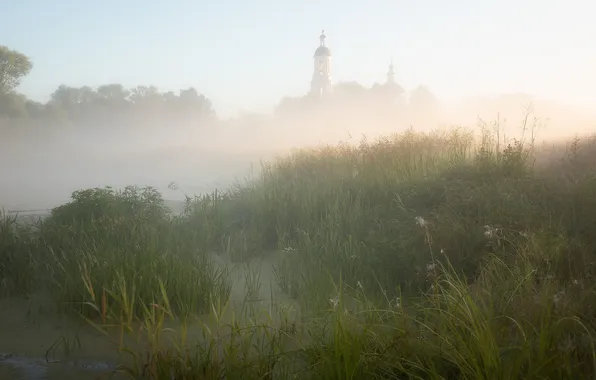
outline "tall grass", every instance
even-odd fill
[[[479,139],[462,129],[447,133],[418,134],[410,131],[373,142],[303,150],[265,165],[259,179],[227,192],[187,199],[185,213],[172,217],[154,189],[93,189],[74,193],[72,202],[54,210],[29,239],[17,236],[14,228],[2,227],[1,260],[23,276],[3,274],[13,283],[44,284],[60,305],[83,314],[102,330],[117,324],[143,344],[118,343],[131,357],[122,370],[133,378],[168,379],[230,378],[393,379],[503,379],[586,378],[596,376],[594,271],[596,239],[596,173],[585,157],[593,152],[577,140],[559,161],[541,160],[540,171],[532,165],[539,154],[531,137],[508,141],[486,127]],[[228,271],[210,261],[210,251],[226,251],[233,261],[246,261],[274,249],[284,257],[273,268],[278,287],[295,300],[299,312],[292,313],[271,295],[266,311],[246,306],[260,304],[261,272],[246,263],[244,306],[230,307],[230,279]],[[6,249],[19,253],[20,264],[12,264]],[[182,323],[172,330],[171,319]],[[37,281],[18,280],[35,276]]]
[[[9,296],[15,294],[25,294],[33,289],[35,281],[35,274],[34,270],[33,259],[27,249],[31,242],[31,226],[25,226],[18,223],[18,215],[9,215],[0,209],[0,296]]]
[[[320,279],[323,267],[331,270],[336,280],[341,272],[353,287],[358,281],[370,287],[380,281],[389,293],[400,290],[409,294],[416,294],[427,287],[424,268],[431,263],[433,252],[428,249],[428,231],[432,231],[434,254],[447,253],[454,267],[464,270],[469,278],[478,270],[479,259],[487,254],[508,251],[507,241],[502,239],[487,239],[487,234],[519,235],[532,231],[566,240],[570,244],[584,247],[575,252],[574,266],[580,268],[586,265],[585,246],[595,243],[593,237],[581,233],[596,220],[583,212],[576,202],[591,206],[593,201],[589,176],[584,176],[575,183],[563,179],[538,177],[528,163],[528,148],[519,142],[508,145],[499,153],[493,146],[477,146],[469,134],[458,131],[449,135],[417,135],[408,133],[371,144],[364,142],[358,147],[329,147],[301,152],[267,166],[259,183],[236,194],[232,214],[240,214],[237,230],[253,229],[258,252],[269,249],[299,248],[301,263],[293,263],[292,267],[310,265],[304,272]],[[416,219],[424,221],[426,229],[417,228]],[[290,279],[286,276],[284,287],[288,288]],[[291,278],[300,279],[301,270]],[[307,284],[309,280],[302,278],[302,283]]]
[[[141,312],[142,306],[155,302],[156,294],[160,294],[160,284],[164,284],[172,303],[173,309],[181,314],[206,310],[212,297],[229,294],[230,283],[224,268],[216,268],[211,261],[203,238],[185,225],[182,217],[172,217],[158,192],[150,188],[140,189],[128,186],[124,191],[116,191],[110,188],[78,191],[73,194],[72,201],[53,210],[50,216],[39,224],[35,232],[35,239],[25,246],[25,253],[34,259],[45,289],[56,301],[61,310],[73,310],[88,317],[100,317],[104,319],[113,314],[129,319]],[[96,309],[89,305],[100,305]]]

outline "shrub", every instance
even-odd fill
[[[106,317],[112,312],[127,315],[129,319],[136,313],[141,313],[141,306],[153,303],[161,291],[161,283],[165,288],[169,298],[173,300],[173,311],[181,313],[205,310],[209,305],[211,297],[225,296],[230,293],[226,270],[216,268],[207,254],[205,242],[194,236],[194,231],[188,229],[180,218],[172,217],[164,204],[161,196],[155,189],[128,187],[122,192],[109,189],[92,189],[75,192],[72,201],[53,210],[51,216],[41,224],[40,231],[44,262],[48,270],[46,274],[51,293],[61,303],[80,310],[85,314]],[[99,311],[85,305],[100,305]]]

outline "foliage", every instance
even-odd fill
[[[21,80],[29,74],[33,66],[31,60],[24,54],[0,45],[0,118],[6,117],[16,121],[24,119],[75,123],[86,126],[105,125],[106,122],[126,122],[134,125],[140,117],[145,123],[170,120],[203,122],[214,118],[215,114],[211,101],[192,87],[180,90],[178,95],[171,91],[162,93],[155,86],[138,86],[128,90],[120,84],[107,84],[92,88],[88,86],[76,87],[61,85],[51,94],[49,102],[44,104],[28,99],[24,96],[15,92]]]
[[[18,51],[9,49],[8,46],[0,45],[0,94],[6,94],[12,92],[19,85],[22,78],[29,74],[33,66],[31,60],[26,56]]]
[[[99,188],[75,191],[72,195],[72,201],[53,209],[51,215],[51,222],[58,224],[68,224],[72,223],[81,224],[100,222],[106,222],[111,223],[116,220],[122,220],[122,223],[129,223],[137,219],[153,222],[162,221],[169,217],[170,211],[164,204],[161,194],[155,189],[150,187],[142,189],[132,186],[128,186],[122,191],[116,191],[109,187],[103,189]]]
[[[353,147],[345,145],[304,150],[266,165],[259,179],[229,191],[188,199],[182,216],[169,215],[159,194],[151,189],[92,189],[73,193],[73,201],[54,210],[35,234],[16,236],[13,229],[2,229],[0,249],[5,267],[4,276],[37,276],[42,287],[48,288],[58,303],[84,313],[98,329],[108,332],[116,325],[123,331],[118,344],[130,357],[118,370],[135,379],[197,378],[416,379],[502,379],[587,378],[596,376],[594,267],[596,186],[593,165],[583,158],[593,152],[577,141],[562,160],[538,170],[532,166],[534,151],[531,142],[484,139],[478,146],[470,133],[459,130],[448,133],[418,134],[410,132]],[[212,250],[227,251],[235,261],[259,260],[264,251],[277,250],[283,255],[275,267],[275,277],[300,312],[293,315],[273,294],[262,309],[259,303],[260,271],[245,274],[247,296],[239,307],[229,297],[230,274],[210,263],[207,253]],[[18,252],[32,259],[16,264],[5,252]],[[169,326],[172,320],[180,322],[174,332]],[[208,312],[194,319],[194,312]]]
[[[153,188],[126,187],[123,191],[116,191],[110,188],[81,190],[73,193],[71,202],[54,209],[49,217],[40,222],[30,244],[22,247],[23,252],[34,258],[44,287],[66,310],[75,310],[87,316],[106,318],[113,314],[119,316],[126,315],[128,320],[141,311],[142,306],[155,302],[155,296],[160,293],[160,284],[167,286],[167,295],[175,301],[171,307],[180,314],[205,310],[211,297],[229,294],[229,283],[224,269],[215,268],[205,249],[205,243],[195,238],[194,231],[184,228],[180,220],[170,215],[170,211],[165,207],[161,195]],[[101,308],[88,307],[98,301]]]
[[[43,121],[44,126],[50,123],[62,126],[98,127],[105,129],[106,125],[159,125],[170,122],[203,124],[216,120],[216,115],[211,100],[192,87],[180,90],[177,94],[171,91],[162,92],[154,86],[142,85],[127,89],[120,83],[107,83],[94,88],[88,86],[74,87],[63,83],[51,94],[48,102],[40,103],[16,92],[21,79],[27,76],[33,67],[28,57],[16,51],[1,46],[0,53],[0,119],[8,118],[8,126],[37,125],[36,121]],[[393,122],[408,113],[407,109],[401,106],[405,104],[404,89],[392,80],[382,84],[376,83],[369,89],[355,82],[338,83],[334,87],[333,95],[326,102],[308,95],[296,98],[282,98],[275,110],[276,116],[286,122],[309,115],[318,120],[323,114],[331,119],[353,114],[345,119],[363,119],[372,112]],[[425,87],[419,87],[412,92],[410,107],[414,114],[436,113],[438,109],[437,98]],[[252,124],[254,120],[247,116],[245,123]]]

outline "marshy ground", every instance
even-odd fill
[[[26,296],[7,297],[0,300],[0,337],[0,369],[0,379],[96,379],[99,375],[113,372],[120,363],[127,360],[118,354],[119,333],[112,333],[108,337],[88,322],[76,316],[56,314],[55,306],[50,301],[52,296],[40,290]],[[286,252],[271,252],[258,257],[254,257],[243,263],[233,263],[227,253],[211,253],[212,259],[215,265],[227,271],[231,281],[229,310],[224,317],[229,322],[231,315],[241,315],[247,304],[254,309],[267,310],[281,306],[294,311],[292,316],[295,320],[299,305],[280,290],[274,275],[274,266],[280,263],[285,256]],[[209,313],[196,316],[196,321],[185,325],[187,339],[194,339],[205,342],[204,328],[218,329],[217,324],[213,322]],[[176,330],[182,329],[182,324],[175,321],[168,321],[168,328]],[[252,280],[255,288],[247,301],[247,283]],[[129,344],[134,345],[134,340],[129,339]],[[125,377],[116,375],[116,379]]]
[[[596,273],[596,164],[592,139],[576,140],[555,157],[539,151],[528,138],[505,143],[486,130],[479,136],[459,130],[448,133],[415,134],[411,131],[374,142],[304,150],[265,165],[258,179],[231,190],[188,199],[183,210],[171,211],[158,192],[151,188],[89,189],[74,193],[71,202],[56,208],[40,223],[20,223],[5,214],[0,228],[0,376],[19,379],[89,378],[116,373],[116,378],[153,379],[572,379],[596,377],[596,296],[593,278]]]

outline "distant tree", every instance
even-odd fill
[[[389,97],[393,99],[397,99],[401,97],[405,94],[405,91],[403,87],[397,83],[393,83],[389,82],[391,83],[386,83],[382,86],[383,88],[384,93]]]
[[[170,99],[169,106],[172,107],[172,111],[177,112],[183,114],[189,115],[198,111],[194,108],[200,105],[201,101],[198,92],[192,86],[191,88],[180,90],[178,96]]]
[[[435,123],[440,115],[441,110],[440,108],[440,104],[437,98],[427,86],[419,86],[410,93],[409,104],[409,114],[412,122],[418,125],[429,124]]]
[[[97,101],[98,97],[98,95],[96,91],[92,88],[88,86],[84,86],[79,89],[78,90],[78,98],[79,104],[91,105]]]
[[[366,87],[356,82],[342,82],[335,85],[333,89],[333,95],[335,98],[339,98],[347,100],[360,100],[367,96],[369,91]]]
[[[50,119],[54,121],[63,122],[68,122],[72,116],[68,114],[66,109],[60,103],[53,100],[51,100],[45,104],[44,111],[45,115]]]
[[[98,87],[96,92],[97,94],[99,104],[105,107],[110,112],[121,112],[127,109],[129,104],[130,104],[128,99],[130,95],[130,91],[121,84],[107,84]]]
[[[432,93],[428,87],[424,86],[419,86],[411,92],[410,97],[410,105],[414,110],[421,111],[425,111],[434,112],[438,111],[439,106],[439,102],[436,96]]]
[[[51,95],[50,97],[52,101],[61,105],[67,110],[71,110],[75,108],[81,101],[81,93],[80,89],[72,87],[65,85],[60,85]]]
[[[304,111],[305,106],[303,98],[295,97],[283,97],[277,105],[274,110],[275,115],[281,117],[289,116],[293,116],[299,113]]]
[[[163,103],[163,97],[155,86],[138,86],[130,90],[129,95],[129,100],[134,104],[140,107],[161,104]]]
[[[27,98],[24,96],[13,91],[4,93],[0,92],[0,117],[3,117],[11,119],[18,119],[27,118],[28,114],[26,104]]]
[[[383,84],[374,83],[371,89],[371,93],[375,96],[376,101],[381,101],[381,103],[389,105],[401,105],[401,103],[405,101],[404,99],[405,90],[398,84],[394,82],[387,82]]]
[[[29,58],[16,50],[12,50],[5,46],[0,46],[0,119],[47,118],[59,123],[65,123],[75,126],[92,125],[105,127],[112,125],[119,127],[133,124],[154,123],[162,123],[166,121],[178,121],[191,122],[208,119],[212,119],[216,116],[211,101],[192,87],[181,90],[178,95],[172,92],[161,93],[155,86],[138,86],[129,90],[119,83],[104,84],[94,89],[89,86],[75,87],[62,84],[51,94],[50,99],[46,104],[33,101],[15,92],[22,78],[29,74],[33,66]]]
[[[42,103],[27,99],[25,103],[25,106],[27,114],[30,118],[35,119],[39,119],[46,116],[47,112],[46,111],[46,106]]]
[[[177,104],[178,99],[178,95],[176,95],[173,91],[169,91],[160,96],[162,99],[164,101],[169,105],[172,107],[176,104]]]
[[[128,97],[130,95],[130,91],[124,88],[123,84],[105,84],[107,85],[102,85],[97,88],[97,94],[100,99],[121,101],[125,101]]]
[[[418,106],[423,107],[438,104],[438,101],[436,97],[430,90],[428,87],[420,85],[416,89],[412,91],[410,98],[410,104],[413,106]]]
[[[11,50],[6,46],[0,44],[0,93],[8,93],[13,91],[19,86],[21,79],[29,74],[33,66],[31,60],[25,55],[15,50]]]
[[[83,92],[81,89],[64,85],[60,85],[50,96],[50,102],[48,105],[48,113],[59,119],[65,119],[73,121],[79,121],[81,117],[84,117],[84,113],[82,108],[83,96]]]
[[[190,117],[202,119],[215,116],[211,101],[203,95],[199,94],[195,88],[191,87],[180,91],[178,99],[178,106],[180,110]]]
[[[179,96],[180,100],[190,105],[191,105],[196,102],[199,98],[199,94],[195,88],[191,87],[185,90],[180,90],[180,94]]]

